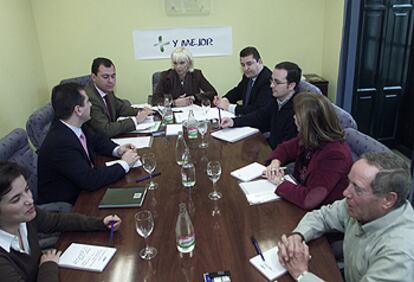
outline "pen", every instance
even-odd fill
[[[152,176],[148,175],[137,179],[136,182],[137,183],[150,179],[151,177],[155,177],[161,175],[161,174],[162,173],[158,172],[151,175]]]
[[[258,253],[264,262],[265,260],[265,259],[261,250],[258,243],[254,237],[253,235],[251,238],[251,240],[253,245],[257,253],[257,255]]]
[[[221,110],[222,109],[218,108],[219,122],[219,129],[221,126]]]
[[[111,220],[110,223],[110,229],[109,244],[111,246],[113,245],[114,229],[114,225],[116,221],[115,220]],[[111,216],[114,217],[114,215]]]

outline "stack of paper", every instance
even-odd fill
[[[127,144],[133,144],[137,149],[142,148],[151,147],[153,141],[153,137],[151,136],[147,136],[143,137],[139,137],[123,138],[112,138],[111,140],[121,146]]]
[[[104,164],[107,166],[111,166],[121,162],[121,160],[115,160],[113,161],[109,161]],[[131,167],[136,168],[142,166],[142,164],[140,160],[137,160],[135,164]]]
[[[238,128],[226,128],[212,133],[211,135],[216,138],[225,141],[233,143],[243,139],[256,133],[260,131],[256,128],[248,127],[240,127]]]
[[[62,267],[85,270],[98,272],[102,272],[105,267],[116,252],[115,248],[91,245],[72,243],[60,257],[58,265]]]
[[[160,127],[162,122],[160,121],[155,121],[154,123],[153,121],[153,126],[151,126],[145,129],[135,130],[134,130],[129,133],[143,133],[141,134],[148,133],[152,133],[158,131]]]
[[[250,205],[265,203],[279,199],[280,197],[274,193],[277,186],[266,179],[260,179],[260,180],[238,183],[244,193],[246,198]]]
[[[232,171],[230,174],[234,177],[244,182],[249,181],[250,181],[261,176],[266,168],[265,166],[256,162],[255,162],[236,170]]]
[[[269,281],[273,281],[280,276],[284,274],[287,270],[280,264],[277,253],[278,251],[278,247],[274,247],[264,252],[263,255],[265,259],[265,261],[263,261],[260,255],[258,255],[254,257],[249,260],[251,264],[263,274]]]
[[[177,135],[179,131],[183,131],[183,128],[181,124],[168,124],[166,128],[166,136]]]
[[[198,108],[193,109],[194,116],[197,121],[210,120],[216,119],[217,120],[219,119],[218,108],[210,108],[207,113],[207,116],[206,113],[201,107],[197,106]],[[177,123],[181,123],[187,120],[188,118],[188,110],[184,111],[174,113],[175,119]],[[232,113],[227,111],[221,110],[220,109],[220,114],[221,118],[226,117],[234,118],[236,116]]]

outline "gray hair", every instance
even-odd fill
[[[386,195],[387,193],[394,192],[397,194],[396,208],[397,208],[404,204],[411,188],[411,183],[409,169],[408,165],[402,158],[391,152],[370,152],[362,155],[361,159],[366,160],[368,164],[374,166],[379,169],[379,170],[371,184],[373,194],[380,195]]]
[[[191,52],[187,49],[182,47],[178,47],[173,51],[171,55],[171,59],[172,63],[182,61],[189,63],[189,67],[188,71],[192,73],[194,69],[193,64],[193,60]],[[173,68],[174,70],[174,66],[173,64]]]

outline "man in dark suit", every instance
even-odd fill
[[[238,85],[221,98],[216,96],[213,103],[218,107],[231,112],[237,115],[244,115],[257,110],[262,107],[268,104],[273,100],[269,82],[272,72],[265,66],[264,66],[259,53],[255,47],[247,47],[240,51],[240,63],[243,73],[244,73],[242,79]],[[240,101],[242,101],[242,105],[236,104]]]
[[[221,125],[223,128],[249,126],[257,128],[264,132],[271,132],[268,141],[272,149],[275,149],[277,145],[296,136],[297,134],[297,129],[294,122],[293,97],[297,90],[301,77],[301,70],[297,64],[290,62],[283,62],[276,65],[274,70],[270,79],[273,98],[266,106],[256,111],[240,117],[232,118],[223,117]]]
[[[91,80],[85,88],[85,90],[92,104],[91,113],[91,118],[88,124],[95,131],[108,137],[112,137],[117,135],[135,130],[137,124],[143,122],[148,115],[152,113],[151,109],[145,108],[140,111],[138,109],[134,108],[126,101],[116,97],[113,90],[116,84],[116,72],[115,67],[111,60],[99,57],[99,58],[94,59],[91,69]],[[122,120],[116,120],[120,117],[129,117]]]
[[[56,119],[52,124],[46,137],[39,151],[38,164],[38,204],[43,204],[51,202],[62,201],[73,204],[77,198],[81,190],[94,191],[119,179],[124,176],[139,158],[133,145],[129,144],[120,146],[105,137],[95,134],[83,126],[90,118],[91,103],[82,86],[75,83],[69,83],[53,87],[51,100]],[[96,154],[122,158],[119,163],[106,167],[97,167],[95,161]]]

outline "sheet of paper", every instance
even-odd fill
[[[256,162],[255,162],[248,165],[233,171],[230,174],[234,177],[244,182],[249,181],[250,181],[261,176],[263,172],[266,168],[265,166]]]
[[[72,243],[65,251],[61,256],[59,260],[59,266],[69,268],[85,270],[91,271],[102,272],[105,267],[116,252],[115,248],[92,245]]]
[[[120,160],[116,160],[114,161],[110,161],[105,163],[106,166],[110,166],[116,164],[118,164],[122,161]],[[136,160],[138,161],[131,167],[138,167],[142,166],[142,164],[140,160]]]
[[[152,136],[142,136],[144,137],[140,137],[120,138],[112,138],[111,140],[121,146],[127,144],[131,143],[132,144],[137,148],[150,148],[152,144]]]
[[[135,125],[136,127],[135,131],[139,131],[147,129],[153,126],[154,126],[154,118],[151,114],[151,116],[147,116],[142,122]],[[125,120],[126,119],[131,118],[129,117],[124,117],[120,116],[122,117],[118,117],[117,121]]]
[[[227,128],[217,131],[213,132],[211,135],[216,138],[225,141],[233,143],[243,139],[256,133],[260,131],[256,128],[248,127],[240,127],[238,128]]]
[[[198,106],[200,108],[193,110],[194,116],[197,121],[202,121],[208,119],[208,120],[219,119],[218,109],[216,108],[212,108],[208,109],[207,116],[204,110],[202,108]],[[180,112],[175,112],[174,114],[175,120],[177,123],[181,123],[187,120],[188,118],[188,111],[182,111]],[[236,116],[230,112],[222,110],[220,111],[221,117],[221,118],[225,117],[229,117],[232,118]]]
[[[132,133],[142,133],[140,134],[148,133],[152,133],[158,131],[160,127],[162,122],[160,121],[155,121],[153,126],[146,129],[140,130],[136,130],[129,132]]]
[[[267,179],[262,179],[248,182],[244,182],[238,183],[244,193],[249,204],[252,205],[264,203],[276,200],[280,198],[279,196],[274,193],[276,186]]]
[[[287,270],[280,264],[277,253],[278,249],[278,247],[276,246],[262,253],[265,259],[265,261],[263,261],[259,254],[249,260],[251,264],[263,274],[269,281],[273,281],[280,276],[284,274]]]
[[[196,111],[201,110],[201,107],[195,104],[192,104],[192,105],[184,107],[174,107],[172,108],[173,112],[180,112],[187,113],[187,116],[190,110]]]
[[[166,128],[166,136],[177,135],[179,131],[183,131],[183,128],[181,124],[168,124]]]

